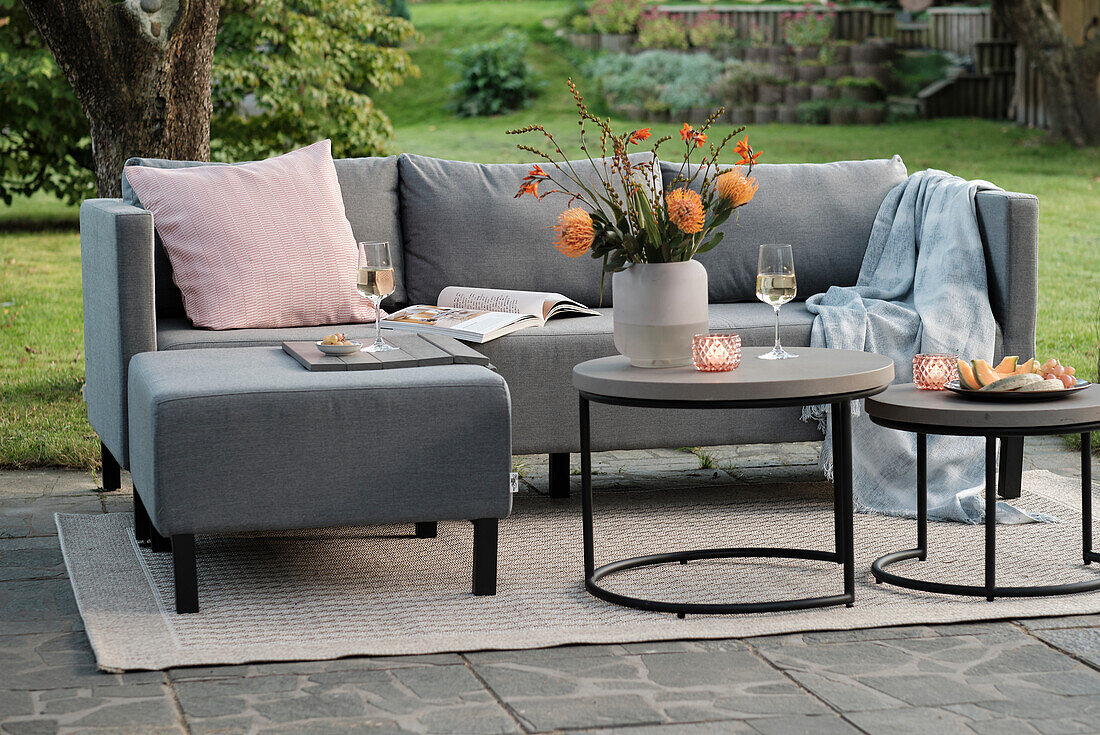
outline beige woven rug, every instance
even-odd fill
[[[474,597],[469,593],[472,526],[466,522],[441,523],[436,540],[412,539],[410,526],[272,535],[198,538],[201,613],[175,616],[170,555],[139,549],[134,542],[130,514],[58,515],[57,521],[68,571],[100,667],[109,670],[160,669],[175,666],[553,646],[570,643],[613,643],[666,639],[737,637],[790,632],[1100,612],[1100,592],[1053,598],[982,600],[909,592],[873,583],[868,567],[877,555],[914,545],[915,521],[856,515],[857,595],[855,606],[755,615],[686,617],[624,609],[593,598],[583,591],[579,500],[559,501],[519,495],[513,516],[501,523],[499,587],[496,597]],[[829,548],[832,541],[831,487],[823,483],[659,491],[602,492],[596,495],[597,564],[628,556],[675,549],[726,546],[777,545]],[[728,560],[667,565],[622,573],[606,580],[613,589],[652,597],[711,602],[831,594],[841,591],[840,568],[828,563],[774,560]],[[1000,584],[1027,584],[1088,579],[1100,573],[1100,564],[1085,568],[1080,561],[1079,481],[1040,471],[1025,473],[1022,506],[1054,513],[1063,523],[999,527],[998,564]],[[895,567],[915,576],[982,584],[983,527],[930,523],[931,559]]]

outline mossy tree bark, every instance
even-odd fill
[[[209,159],[209,131],[211,112],[210,84],[219,0],[24,0],[25,8],[70,83],[89,122],[99,196],[119,197],[123,164],[131,155],[200,160]]]
[[[994,0],[994,9],[1037,68],[1043,82],[1044,108],[1051,122],[1051,131],[1078,147],[1100,145],[1100,95],[1097,84],[1100,73],[1100,32],[1093,30],[1090,37],[1083,39],[1068,39],[1058,17],[1048,0]]]

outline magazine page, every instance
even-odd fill
[[[483,311],[502,312],[517,314],[529,314],[544,320],[545,304],[548,298],[557,295],[539,292],[448,286],[441,292],[438,300],[440,306]]]
[[[559,293],[449,286],[440,293],[439,304],[443,306],[489,311],[528,314],[539,319],[541,327],[552,316],[564,312],[572,312],[594,315],[598,313],[574,301]]]
[[[514,314],[435,306],[416,305],[408,307],[385,318],[382,324],[391,328],[419,332],[439,334],[469,341],[482,343],[538,322],[538,318],[527,314]]]

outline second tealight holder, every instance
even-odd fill
[[[692,361],[696,370],[706,372],[720,372],[733,370],[739,366],[741,361],[741,341],[739,335],[734,333],[695,334],[692,344]]]

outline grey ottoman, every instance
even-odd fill
[[[472,520],[474,527],[473,594],[496,594],[497,520],[510,514],[510,400],[505,380],[488,368],[466,365],[340,372],[310,372],[276,347],[149,352],[136,355],[130,362],[128,385],[130,454],[135,493],[135,533],[157,551],[172,551],[174,557],[177,613],[198,611],[194,534],[293,529],[409,522],[417,524],[417,536],[434,536],[434,523],[443,520]]]

